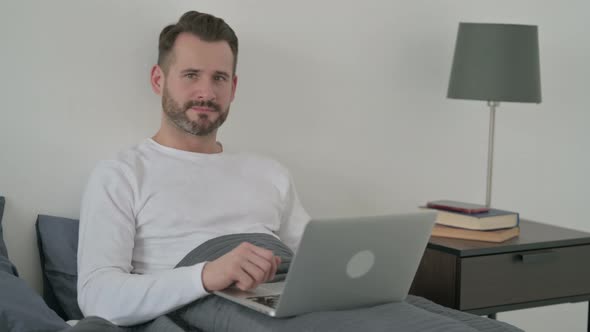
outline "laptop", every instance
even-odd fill
[[[351,309],[405,300],[429,239],[435,220],[436,212],[421,213],[335,219],[313,220],[308,223],[304,231],[299,248],[292,261],[286,279],[280,282],[262,284],[250,291],[244,291],[231,287],[214,294],[273,317],[286,317],[311,312]]]

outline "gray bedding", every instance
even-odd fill
[[[420,297],[409,296],[405,302],[387,304],[371,307],[344,311],[318,312],[282,319],[272,318],[213,295],[198,300],[176,311],[144,324],[131,327],[118,327],[103,319],[96,317],[83,318],[75,327],[69,327],[52,311],[43,303],[40,297],[12,272],[8,264],[0,264],[5,267],[0,273],[0,290],[3,294],[0,298],[0,331],[22,332],[26,331],[69,332],[136,332],[235,331],[334,331],[342,332],[351,331],[422,331],[426,332],[443,331],[467,332],[480,331],[486,332],[515,331],[523,331],[508,324],[446,308]],[[200,246],[187,255],[177,266],[189,265],[219,257],[246,240],[255,244],[272,250],[282,257],[283,262],[279,268],[278,275],[283,276],[287,273],[292,254],[290,250],[274,237],[260,234],[239,234],[216,238]],[[8,263],[7,258],[0,255],[0,262],[4,259]],[[5,296],[7,290],[13,295]]]
[[[28,286],[26,282],[18,277],[17,270],[9,259],[7,250],[3,238],[2,225],[3,209],[5,200],[4,197],[0,197],[0,332],[5,332],[12,331],[17,332],[34,331],[39,332],[46,331],[48,332],[60,330],[68,326],[56,313],[49,309],[43,300],[33,289]]]
[[[405,302],[386,304],[372,307],[341,311],[318,312],[282,319],[269,317],[216,296],[211,295],[198,300],[181,309],[146,324],[114,331],[217,331],[221,332],[240,331],[334,331],[342,332],[351,331],[416,331],[427,332],[444,331],[469,332],[482,331],[489,332],[512,331],[523,331],[508,324],[443,307],[425,299],[409,295]],[[212,260],[221,256],[243,242],[247,241],[272,250],[282,258],[283,263],[279,269],[279,275],[287,273],[292,254],[290,250],[274,237],[262,234],[236,234],[217,238],[203,244],[188,254],[177,266],[183,266],[195,264],[207,260]],[[85,320],[69,332],[92,331],[92,324]],[[95,323],[106,323],[97,319]],[[104,324],[100,330],[106,330]]]

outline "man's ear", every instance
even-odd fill
[[[231,101],[232,103],[235,97],[236,90],[238,81],[238,78],[235,74],[234,77],[232,79],[232,88]]]
[[[163,91],[165,76],[162,68],[158,65],[157,64],[152,67],[151,74],[151,78],[150,78],[152,89],[156,94],[161,96]]]

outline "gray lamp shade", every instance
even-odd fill
[[[505,24],[469,23],[460,23],[458,31],[447,97],[449,98],[494,101],[541,103],[540,68],[537,26]]]

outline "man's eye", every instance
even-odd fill
[[[228,79],[224,76],[220,75],[216,75],[214,78],[214,80],[219,81],[225,81]]]
[[[198,78],[196,77],[198,76],[194,73],[188,73],[184,76],[190,79]]]

